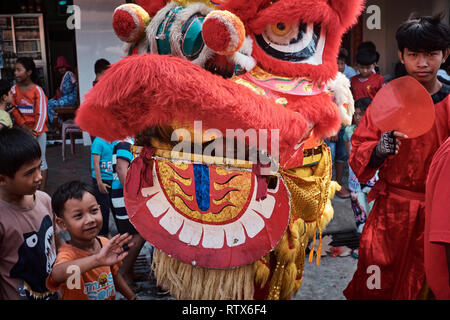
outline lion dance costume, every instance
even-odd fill
[[[133,146],[137,156],[129,169],[125,186],[125,203],[130,220],[142,236],[155,247],[152,267],[159,283],[178,299],[287,299],[301,287],[306,245],[310,239],[321,241],[322,231],[334,215],[330,199],[340,186],[331,181],[331,162],[329,150],[321,139],[338,132],[341,122],[351,121],[353,104],[348,85],[337,72],[336,59],[343,33],[355,23],[362,10],[362,0],[278,0],[177,1],[149,0],[120,6],[114,12],[113,27],[120,39],[126,42],[127,57],[113,65],[87,95],[75,119],[83,130],[110,141],[135,136],[139,145]],[[316,262],[320,263],[320,246]],[[184,149],[176,151],[181,143]],[[256,161],[250,157],[257,153]]]

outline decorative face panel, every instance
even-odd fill
[[[148,241],[167,254],[188,264],[210,268],[230,268],[244,265],[259,259],[274,248],[284,234],[289,218],[289,196],[283,181],[278,179],[276,186],[268,191],[267,198],[256,202],[256,177],[252,172],[244,170],[231,170],[216,166],[209,166],[198,164],[177,163],[166,160],[156,160],[153,168],[154,182],[153,187],[143,189],[137,197],[125,193],[126,206],[131,221],[137,229]]]

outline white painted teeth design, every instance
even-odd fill
[[[223,247],[224,243],[224,230],[223,226],[215,225],[203,225],[203,234],[202,245],[204,248],[219,249]]]
[[[264,218],[269,219],[274,211],[274,209],[276,201],[274,197],[272,195],[268,194],[266,199],[263,201],[257,201],[253,199],[252,200],[250,206],[250,208],[262,215]],[[256,193],[255,191],[254,194]]]
[[[248,236],[251,238],[255,237],[264,227],[265,225],[264,221],[261,217],[261,216],[256,213],[252,210],[247,210],[244,214],[238,221],[238,222],[242,223],[246,231]]]
[[[160,225],[167,231],[172,235],[176,234],[183,224],[183,221],[186,219],[178,213],[172,208],[170,208],[166,214],[160,219]]]
[[[155,194],[151,199],[147,201],[147,206],[154,217],[157,218],[166,212],[171,207],[165,196],[161,189],[160,191]]]
[[[166,198],[156,177],[155,182],[153,187],[147,188],[141,190],[143,196],[152,196],[146,203],[147,207],[154,218],[158,218],[162,216],[159,223],[169,234],[174,235],[180,230],[178,237],[180,241],[192,246],[197,246],[201,243],[204,248],[219,249],[224,247],[226,238],[226,245],[230,247],[235,247],[245,243],[247,234],[248,237],[253,238],[263,230],[265,226],[265,222],[263,218],[268,219],[272,216],[275,207],[276,201],[275,197],[268,193],[266,200],[256,201],[256,190],[257,186],[256,179],[251,202],[246,211],[241,218],[231,223],[224,225],[216,225],[202,224],[185,217],[174,209]],[[275,192],[278,191],[278,185]]]
[[[229,247],[233,247],[238,246],[244,243],[246,238],[243,225],[240,223],[233,223],[229,225],[225,225],[224,228],[226,236],[226,240],[227,244]]]
[[[199,245],[203,229],[201,224],[198,223],[190,220],[185,218],[183,227],[179,235],[179,240],[189,245],[195,246]]]

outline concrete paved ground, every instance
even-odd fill
[[[321,265],[317,266],[314,259],[313,263],[310,264],[306,259],[302,286],[297,294],[293,299],[296,300],[346,300],[342,293],[352,278],[357,266],[357,260],[351,256],[343,257],[336,257],[326,256],[321,258]]]
[[[77,143],[75,146],[75,154],[72,155],[70,149],[70,145],[66,145],[66,161],[62,162],[62,149],[61,145],[47,145],[46,156],[48,164],[48,175],[47,188],[46,192],[51,195],[56,191],[57,187],[66,182],[79,179],[80,180],[89,183],[91,182],[90,169],[90,147],[86,147]]]
[[[335,257],[326,256],[321,258],[321,266],[317,266],[313,263],[305,262],[304,279],[302,287],[293,299],[298,300],[340,300],[345,299],[342,292],[350,281],[356,268],[357,260],[351,256],[347,257]],[[89,183],[91,182],[90,171],[90,147],[86,147],[82,145],[76,145],[75,152],[73,156],[70,151],[70,146],[66,147],[66,161],[62,163],[61,145],[47,146],[47,159],[49,166],[47,189],[47,193],[53,194],[57,187],[63,183],[71,180],[78,179]],[[354,221],[349,199],[342,199],[336,198],[332,200],[335,211],[334,218],[326,228],[325,233],[333,234],[341,232],[345,232],[354,231],[356,227]],[[143,288],[138,293],[139,298],[145,300],[152,300],[173,299],[169,296],[161,296],[156,294],[156,290],[154,282],[150,281],[144,281],[137,283]],[[136,271],[148,275],[150,271],[149,265],[144,262],[148,257],[149,253],[147,245],[142,251],[135,268]],[[115,227],[112,217],[110,225],[113,234]]]

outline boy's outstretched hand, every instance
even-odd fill
[[[126,233],[122,235],[119,234],[115,236],[107,242],[96,256],[96,258],[98,265],[110,266],[115,264],[123,260],[128,254],[124,249],[125,244],[129,247],[133,246],[134,242],[130,242],[133,237],[127,233]]]

